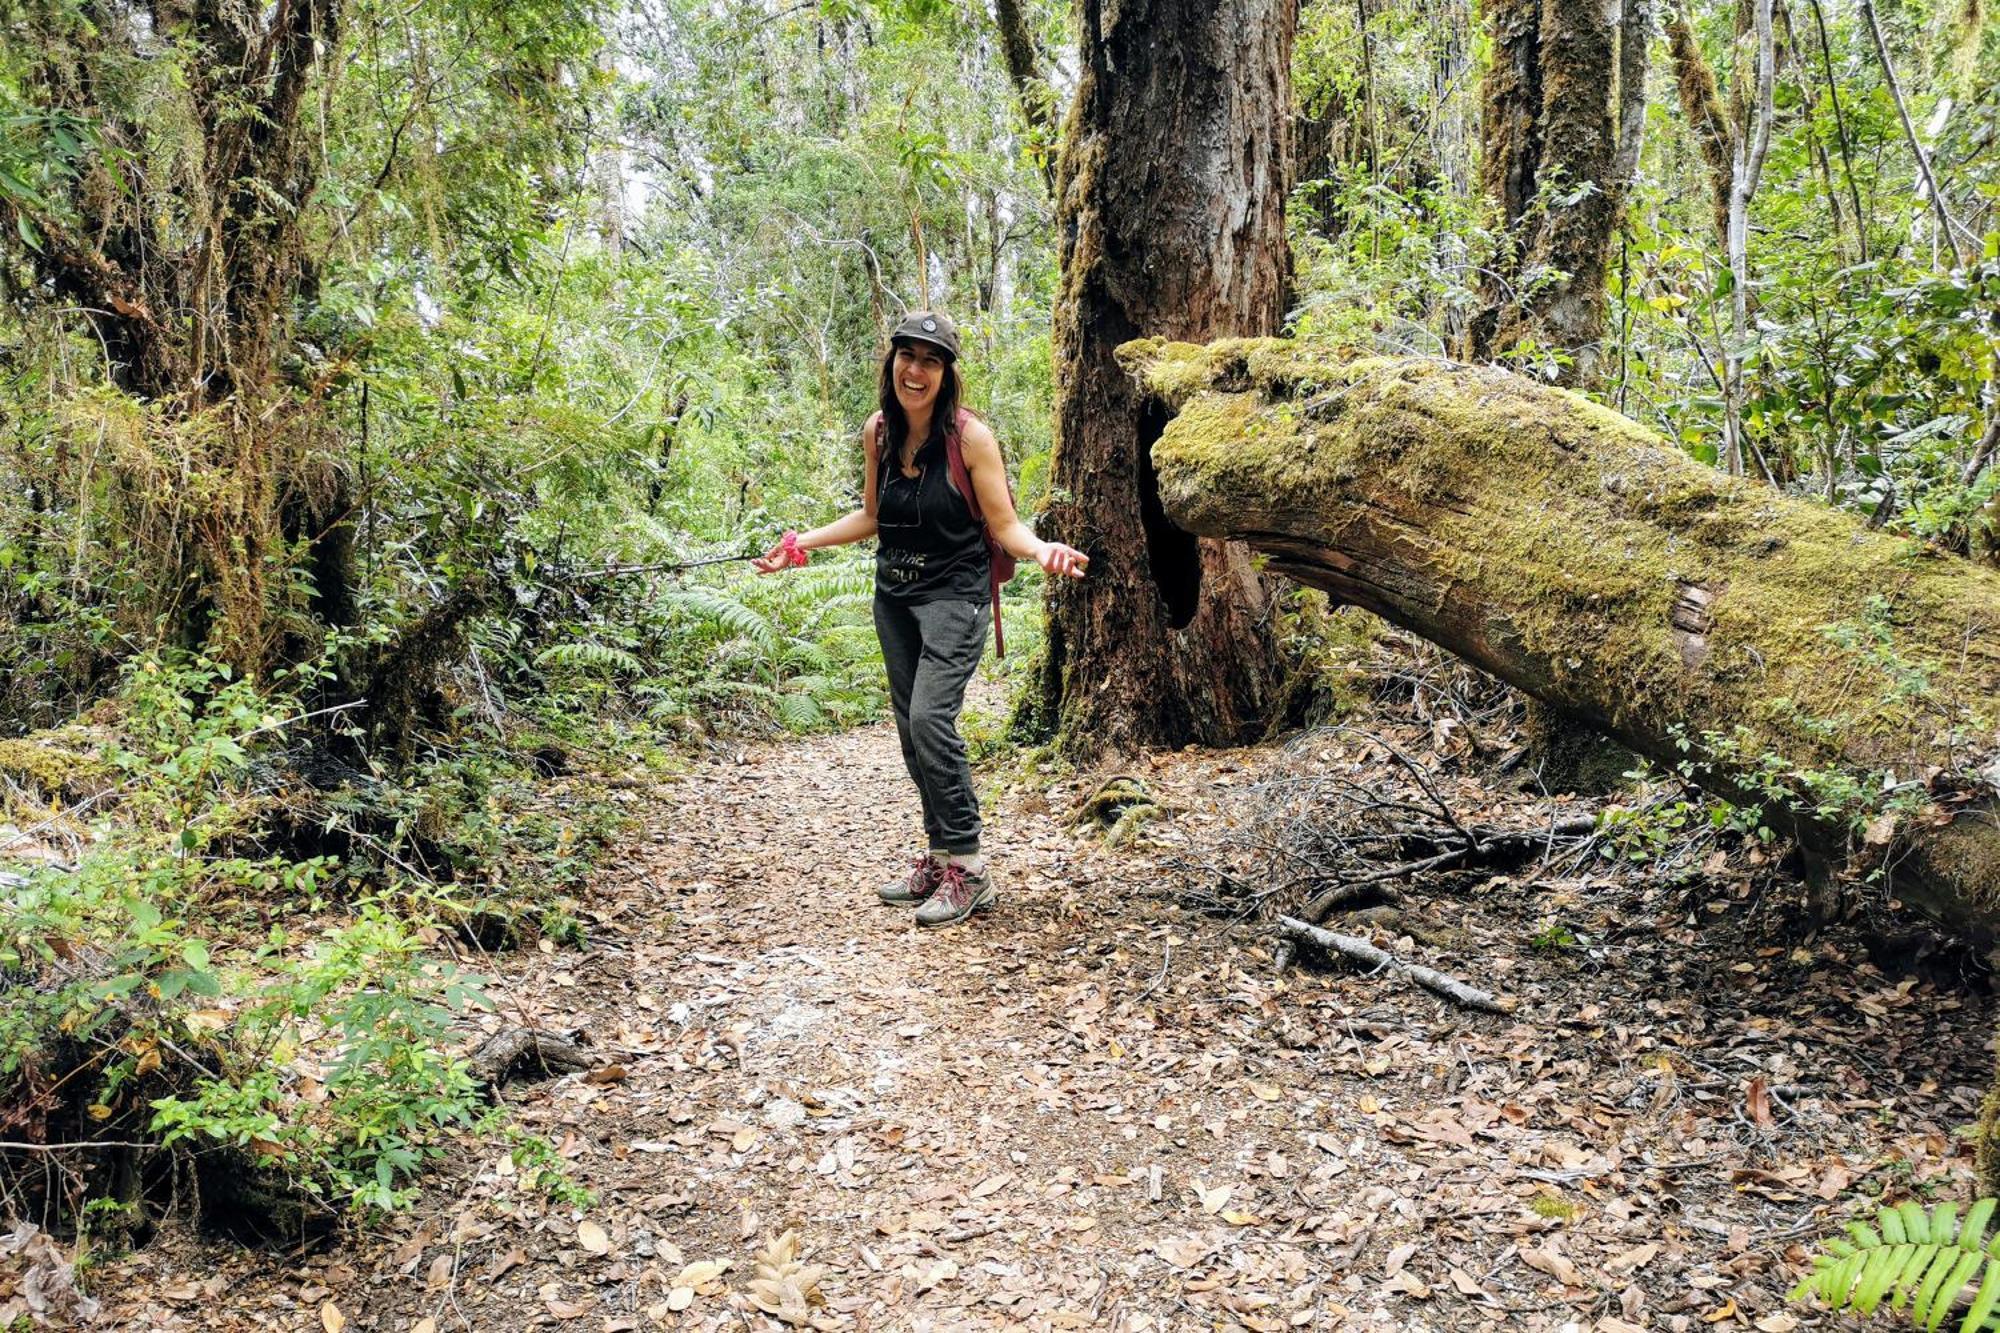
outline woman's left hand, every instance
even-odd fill
[[[1089,557],[1073,547],[1057,542],[1044,542],[1034,557],[1040,566],[1047,573],[1082,578],[1089,562]]]

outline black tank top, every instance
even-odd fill
[[[984,603],[989,595],[990,560],[982,527],[950,480],[946,449],[942,441],[927,443],[916,456],[917,477],[904,476],[883,439],[883,466],[878,481],[878,549],[876,567],[876,595],[912,605],[952,599]]]

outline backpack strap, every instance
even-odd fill
[[[986,524],[962,454],[961,436],[964,425],[971,414],[961,407],[953,428],[946,432],[946,456],[948,476],[965,501],[973,519],[981,525],[989,550],[989,585],[993,617],[996,656],[1003,658],[1005,654],[1001,612],[1001,579],[997,560],[993,558],[993,548],[996,544]]]

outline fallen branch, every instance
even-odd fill
[[[1493,1013],[1512,1013],[1513,1004],[1429,968],[1404,962],[1362,939],[1325,930],[1292,917],[1279,917],[1281,933],[1293,940],[1310,943],[1378,971],[1385,969],[1401,973],[1419,985],[1462,1006]]]

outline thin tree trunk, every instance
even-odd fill
[[[1728,235],[1734,133],[1724,109],[1714,73],[1702,53],[1698,39],[1685,13],[1677,11],[1669,17],[1665,28],[1674,67],[1678,100],[1708,171],[1715,236],[1726,248]]]
[[[1859,0],[1859,10],[1868,29],[1883,72],[1885,81],[1916,164],[1928,204],[1936,219],[1945,247],[1962,267],[1971,264],[1971,255],[1961,242],[1961,228],[1952,216],[1933,172],[1931,162],[1912,121],[1877,17],[1871,0]]]
[[[1724,424],[1726,465],[1731,475],[1743,475],[1747,451],[1744,438],[1744,375],[1750,339],[1748,232],[1750,206],[1757,190],[1768,149],[1774,116],[1775,64],[1773,0],[1754,0],[1755,83],[1743,122],[1739,122],[1732,146],[1727,243],[1728,262],[1731,275],[1731,337],[1724,351]]]
[[[1200,338],[1278,329],[1288,279],[1283,211],[1290,182],[1290,63],[1296,18],[1294,0],[1083,0],[1078,13],[1082,76],[1060,160],[1058,216],[1063,278],[1053,323],[1058,396],[1049,532],[1092,556],[1089,578],[1053,587],[1040,687],[1025,720],[1077,753],[1187,743],[1234,744],[1256,736],[1277,689],[1278,663],[1266,592],[1242,547],[1193,538],[1163,517],[1148,450],[1160,426],[1114,358],[1117,345],[1141,333]]]
[[[1780,7],[1775,15],[1783,21],[1787,49],[1804,98],[1804,126],[1810,158],[1819,175],[1831,215],[1836,241],[1842,254],[1846,254],[1844,210],[1832,174],[1830,160],[1817,129],[1818,95],[1812,80],[1810,67],[1801,47],[1789,7]]]
[[[1055,146],[1060,134],[1053,93],[1042,71],[1042,64],[1020,0],[994,0],[995,21],[1001,40],[1002,53],[1023,119],[1029,129],[1031,150],[1046,189],[1053,195],[1056,182]]]
[[[1828,84],[1830,101],[1835,115],[1836,131],[1843,162],[1845,180],[1854,217],[1859,260],[1864,263],[1868,261],[1867,216],[1863,210],[1855,178],[1851,139],[1830,54],[1830,43],[1820,0],[1807,0],[1814,18],[1823,70]]]

